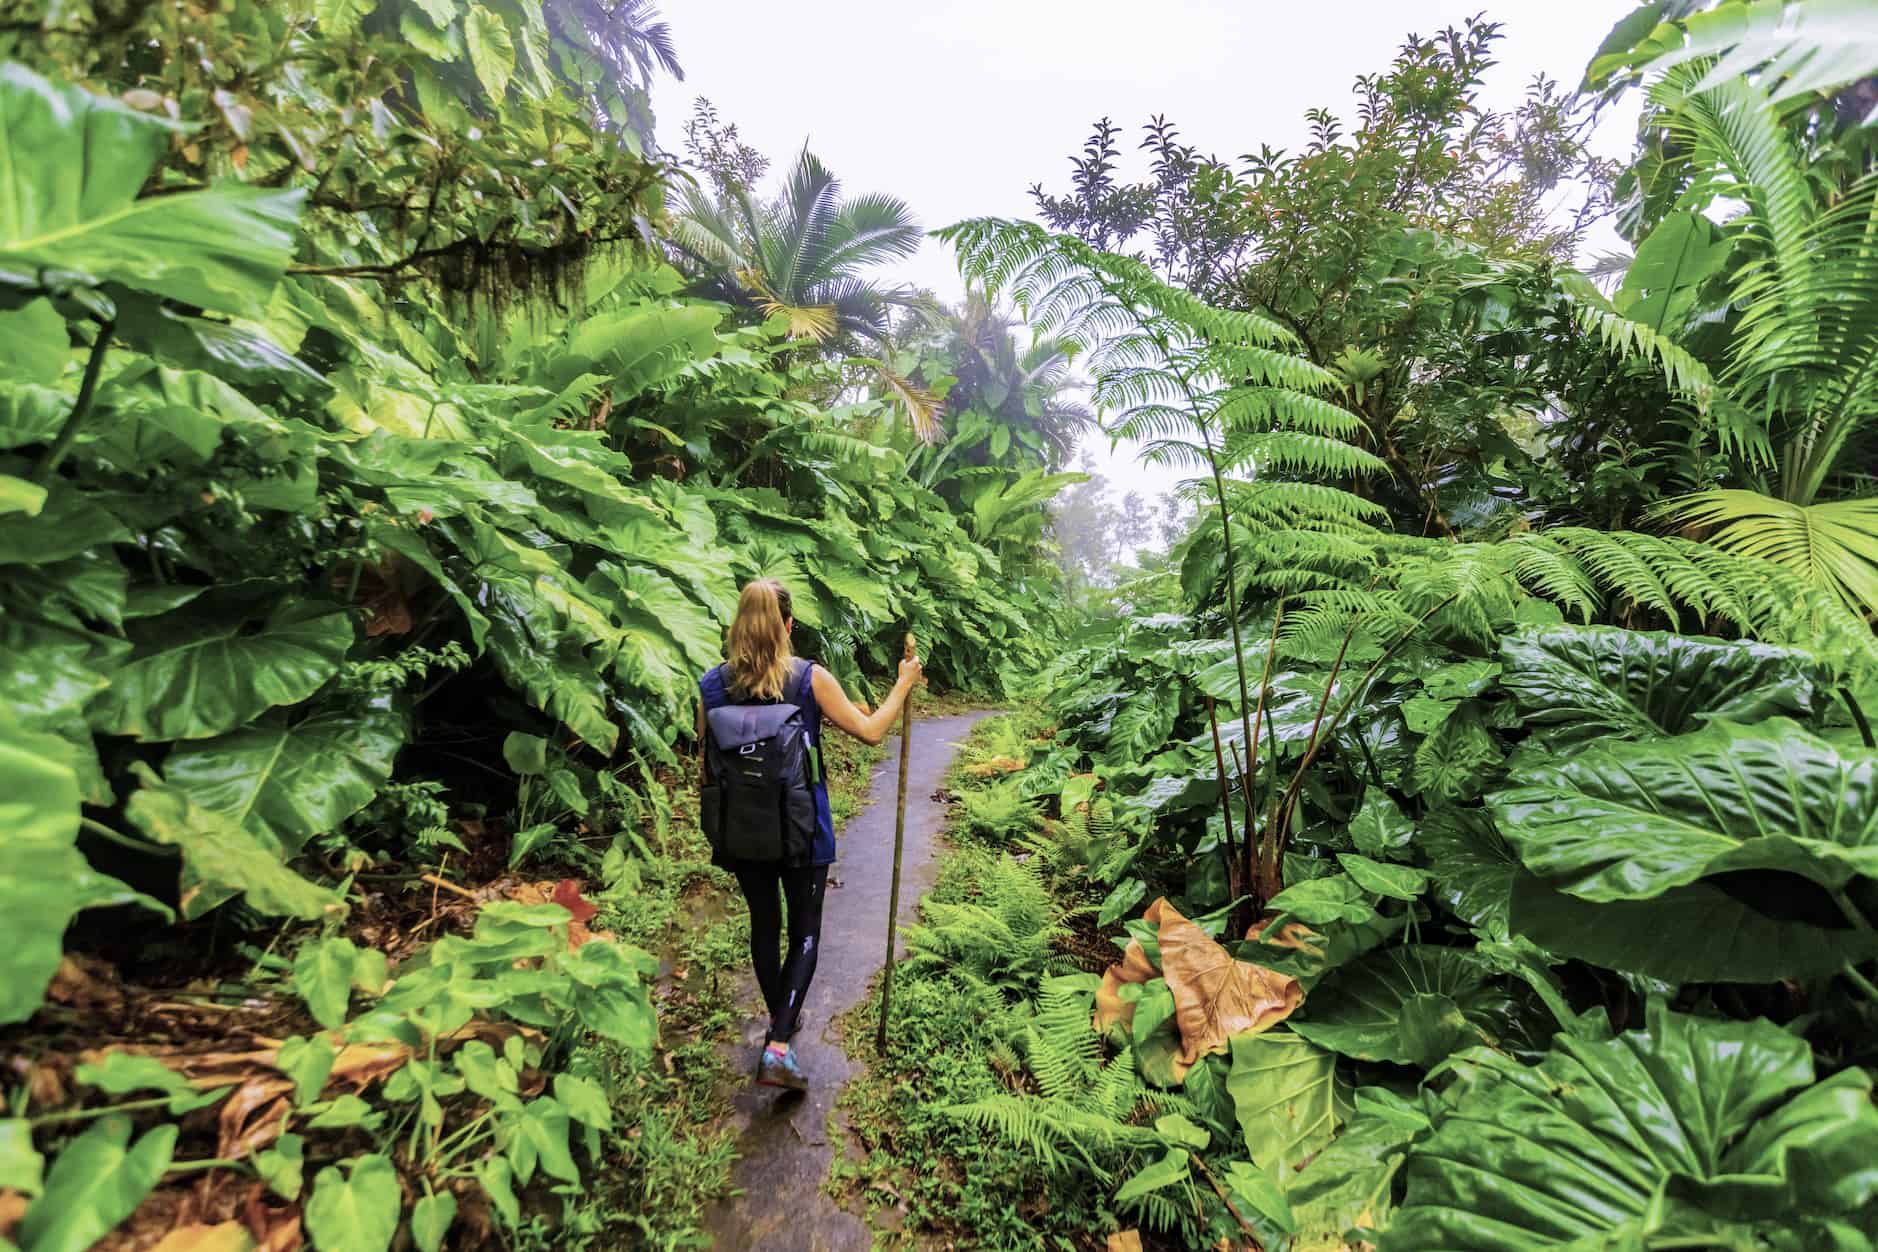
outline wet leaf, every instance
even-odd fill
[[[316,1035],[308,1037],[294,1037],[283,1041],[277,1052],[277,1066],[294,1084],[295,1104],[302,1107],[317,1100],[323,1091],[337,1059],[337,1053],[328,1038]]]
[[[0,1119],[0,1188],[16,1191],[29,1196],[38,1195],[42,1189],[44,1162],[42,1155],[33,1147],[30,1122],[23,1118]]]
[[[150,1248],[149,1252],[251,1252],[255,1244],[248,1231],[240,1222],[232,1220],[213,1225],[193,1224],[172,1230]]]
[[[252,1163],[260,1177],[266,1182],[273,1193],[289,1201],[298,1200],[304,1187],[304,1139],[299,1134],[282,1134],[274,1146],[254,1154]]]

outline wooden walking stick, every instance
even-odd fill
[[[897,797],[895,836],[880,1014],[876,1037],[877,1053],[885,1056],[890,1002],[893,980],[904,836],[906,821],[907,784],[910,764],[910,733],[913,710],[913,688],[908,687],[902,713],[900,767]],[[910,630],[905,637],[904,660],[911,660],[916,655],[914,638]]]

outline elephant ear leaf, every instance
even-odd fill
[[[75,773],[65,761],[65,744],[54,736],[28,733],[0,726],[0,828],[6,831],[7,853],[0,867],[0,942],[4,943],[4,957],[0,959],[0,1024],[23,1021],[35,1011],[61,959],[63,932],[77,907],[71,885],[89,866],[75,845],[80,820],[80,791]]]
[[[1804,651],[1752,642],[1730,642],[1600,626],[1581,627],[1562,624],[1518,631],[1502,640],[1503,686],[1512,694],[1528,723],[1543,727],[1542,736],[1552,746],[1612,737],[1640,739],[1690,733],[1711,718],[1750,722],[1773,716],[1806,716],[1819,697],[1820,674],[1817,662]]]
[[[45,1191],[27,1212],[18,1229],[19,1246],[38,1252],[81,1252],[94,1247],[136,1209],[169,1169],[179,1131],[175,1125],[161,1125],[131,1142],[132,1125],[128,1116],[105,1116],[59,1154],[46,1178]]]
[[[136,111],[121,102],[47,80],[16,63],[0,64],[0,144],[10,156],[0,168],[0,261],[4,268],[76,272],[95,282],[113,282],[220,313],[258,318],[291,257],[302,192],[242,187],[223,187],[138,199],[138,193],[177,129],[168,119]]]
[[[1348,1098],[1336,1075],[1336,1057],[1288,1029],[1236,1035],[1230,1041],[1231,1068],[1226,1084],[1252,1161],[1283,1185],[1331,1142],[1348,1113]]]
[[[183,857],[180,890],[183,917],[195,918],[240,893],[259,912],[315,920],[345,908],[340,896],[299,876],[285,865],[278,850],[225,813],[199,807],[184,790],[168,785],[147,766],[140,763],[133,769],[143,785],[126,803],[126,814],[150,839],[179,848]]]
[[[142,623],[133,655],[113,676],[111,686],[89,708],[94,730],[149,740],[200,739],[223,734],[247,723],[269,708],[303,702],[337,674],[355,635],[349,612],[329,605],[289,602],[280,606],[255,630],[240,611],[190,610]]]
[[[1674,739],[1586,748],[1550,766],[1527,771],[1520,786],[1488,797],[1497,826],[1524,866],[1512,895],[1511,928],[1560,953],[1674,980],[1751,981],[1824,973],[1870,949],[1861,933],[1842,923],[1831,895],[1859,878],[1878,877],[1878,752],[1836,747],[1782,718],[1746,728],[1723,722]],[[1811,924],[1791,918],[1834,919]]]
[[[1839,748],[1783,719],[1770,719],[1751,728],[1718,722],[1695,734],[1649,743],[1622,743],[1586,749],[1558,763],[1527,772],[1523,786],[1494,794],[1488,800],[1498,825],[1529,870],[1567,893],[1591,901],[1646,899],[1713,875],[1745,869],[1799,875],[1833,891],[1862,876],[1878,877],[1878,751]]]
[[[309,837],[331,831],[367,804],[391,775],[393,763],[404,738],[402,720],[392,708],[383,696],[360,710],[327,710],[291,724],[254,725],[220,737],[178,747],[163,763],[166,779],[204,809],[225,813],[287,857],[296,854]]]
[[[1431,1067],[1459,1047],[1501,1036],[1508,1006],[1506,996],[1491,983],[1488,969],[1464,950],[1432,945],[1407,945],[1374,951],[1330,973],[1311,993],[1310,1018],[1293,1021],[1291,1029],[1317,1045],[1356,1059]]]
[[[1407,1157],[1405,1202],[1381,1242],[1380,1252],[1614,1247],[1625,1237],[1700,1238],[1744,1221],[1765,1221],[1770,1231],[1854,1211],[1878,1195],[1878,1171],[1822,1169],[1818,1163],[1878,1160],[1878,1111],[1870,1101],[1870,1077],[1854,1069],[1815,1085],[1811,1053],[1805,1041],[1765,1021],[1729,1022],[1671,1013],[1660,1001],[1650,1004],[1646,1029],[1600,1042],[1561,1034],[1543,1063],[1530,1069],[1482,1049],[1453,1064],[1463,1073],[1456,1096],[1436,1114],[1436,1130]]]

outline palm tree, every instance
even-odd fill
[[[621,119],[648,152],[653,148],[653,117],[649,100],[653,77],[660,70],[681,82],[684,77],[669,27],[650,0],[549,0],[542,9],[550,25],[565,46],[582,50],[582,57],[594,63],[582,79],[591,84],[597,114]]]
[[[588,36],[581,42],[592,48],[614,74],[617,81],[644,90],[650,89],[654,72],[663,71],[681,82],[684,78],[667,22],[660,20],[658,9],[646,0],[551,0],[546,12],[564,32],[576,28]]]
[[[838,345],[858,339],[881,344],[887,339],[892,309],[918,307],[922,301],[907,287],[882,285],[861,275],[880,262],[912,255],[923,235],[904,201],[876,193],[844,201],[840,181],[805,147],[776,200],[761,203],[747,186],[731,184],[715,199],[695,184],[684,189],[671,236],[679,264],[693,273],[698,293],[771,316],[784,315],[791,337]]]

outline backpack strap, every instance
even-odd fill
[[[818,726],[805,726],[807,748],[810,760],[810,780],[826,785],[827,777],[824,763],[819,748],[820,730]],[[812,682],[814,663],[803,658],[802,675],[796,689],[796,696],[792,703],[807,714],[809,702],[813,699]],[[819,722],[819,707],[816,715]]]

